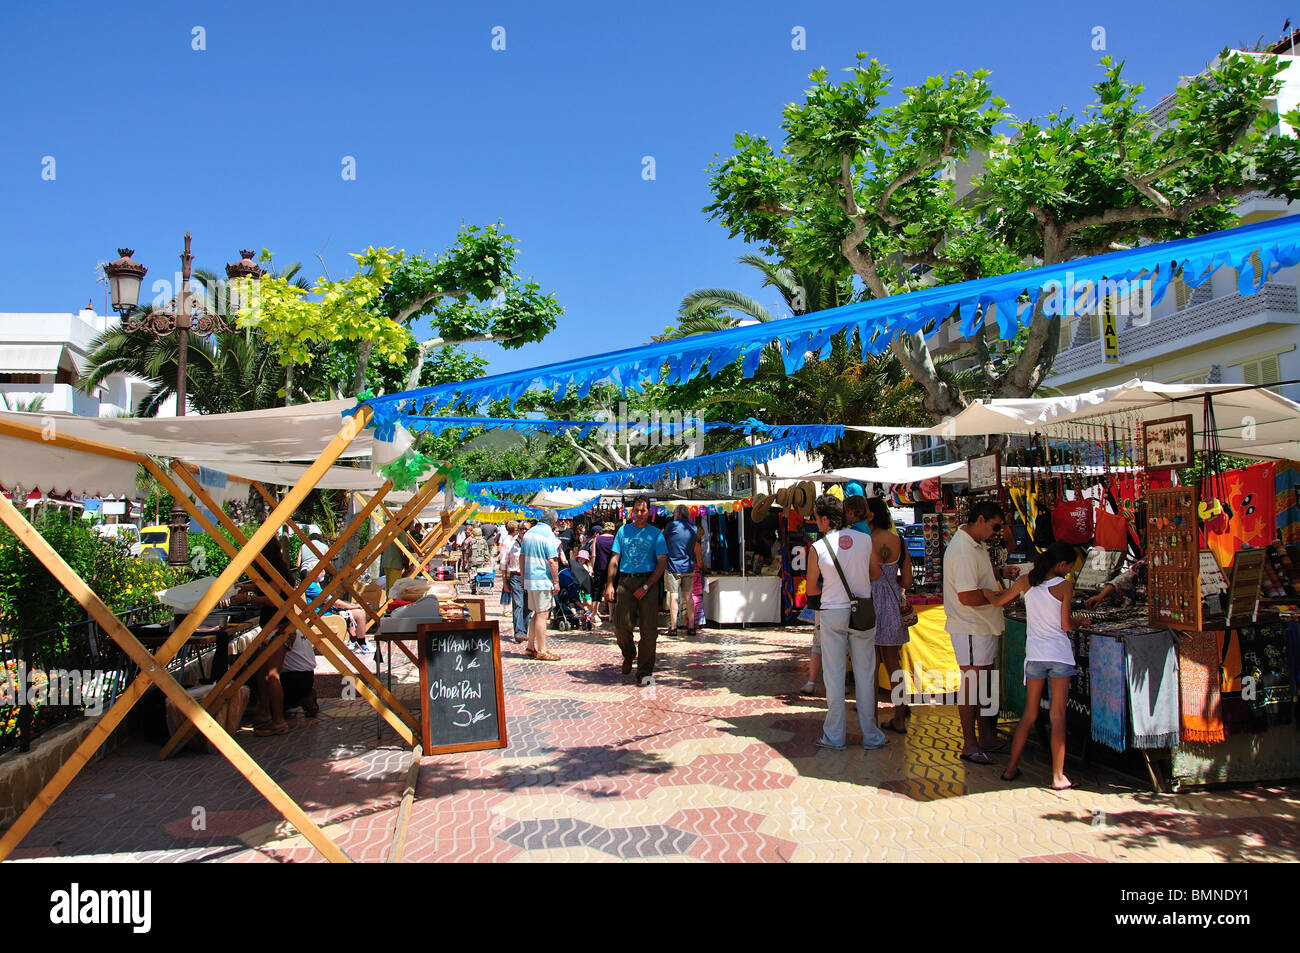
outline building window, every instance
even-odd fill
[[[1071,348],[1075,326],[1077,319],[1073,318],[1062,318],[1059,328],[1058,351],[1065,351]]]
[[[41,383],[39,374],[23,373],[0,373],[0,384],[37,384]]]
[[[78,378],[76,372],[66,368],[60,367],[55,376],[55,384],[63,384],[76,385]]]
[[[1252,385],[1265,385],[1276,384],[1281,380],[1280,363],[1280,353],[1260,357],[1256,360],[1246,361],[1241,364],[1244,384]]]
[[[927,436],[925,437],[913,437],[911,449],[911,466],[931,466],[949,462],[948,449],[942,438]]]

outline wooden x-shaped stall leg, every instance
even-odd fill
[[[467,504],[454,512],[452,517],[447,520],[438,532],[444,543],[478,508],[477,504]],[[383,613],[392,600],[386,593],[384,600],[378,610]],[[414,578],[419,572],[419,566],[407,572],[403,578]],[[426,560],[431,559],[433,554],[438,550],[436,545]]]
[[[366,631],[373,625],[378,630],[380,619],[375,608],[350,581],[344,584],[344,588],[348,595],[361,607],[366,614],[367,618]],[[320,562],[329,565],[322,552],[294,520],[289,520],[287,524],[291,530],[300,540],[303,546],[307,546]],[[276,501],[272,495],[257,481],[250,481],[251,485],[270,505],[274,506]]]
[[[409,542],[411,537],[403,532],[396,535],[393,542],[411,563],[414,567],[419,561],[416,555],[402,543],[401,537],[406,534]],[[435,580],[423,568],[421,563],[421,569],[404,573],[404,578],[412,578],[418,574],[422,574],[432,584]],[[381,504],[380,509],[385,515],[380,527],[387,525],[396,518],[390,510]]]
[[[140,668],[140,672],[0,840],[0,860],[5,859],[66,788],[153,683],[157,685],[210,742],[327,860],[346,863],[349,859],[239,745],[172,677],[166,668],[231,585],[245,572],[279,528],[368,422],[371,412],[364,407],[348,420],[304,476],[233,559],[191,611],[156,652],[151,654],[9,502],[0,496],[0,519]],[[56,432],[49,434],[17,424],[5,426],[6,431],[28,439],[40,439],[92,453],[145,463],[147,458]]]
[[[281,618],[287,617],[339,672],[353,679],[355,688],[408,744],[414,744],[418,738],[419,722],[323,623],[315,610],[333,597],[325,591],[305,606],[303,597],[311,581],[307,580],[295,587],[287,580],[283,580],[268,562],[258,564],[268,579],[251,572],[250,577],[271,601],[279,604],[277,611],[264,627],[264,632],[274,630]],[[173,468],[182,481],[208,506],[234,540],[234,545],[208,521],[202,511],[188,502],[183,491],[173,494],[186,505],[219,545],[229,553],[234,553],[246,540],[242,532],[221,509],[212,503],[201,486],[184,467],[174,463]],[[227,672],[209,694],[214,711],[255,673],[276,648],[270,643],[238,673]],[[332,559],[369,515],[362,512],[355,518],[325,554],[326,561]],[[165,758],[190,735],[190,726],[182,725],[163,748],[158,757]]]

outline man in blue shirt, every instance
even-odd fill
[[[653,686],[659,603],[660,581],[666,569],[668,549],[663,533],[649,524],[649,497],[639,495],[632,503],[632,524],[621,527],[615,536],[605,594],[605,601],[615,601],[614,625],[617,642],[623,654],[622,674],[630,674],[635,663],[637,683],[643,687]],[[640,629],[639,647],[633,640],[633,627]],[[618,580],[616,597],[614,579]]]
[[[549,615],[558,593],[559,544],[553,532],[558,517],[554,510],[548,508],[537,523],[524,534],[521,545],[523,585],[529,611],[533,614],[529,623],[529,637],[525,652],[528,656],[545,661],[559,661],[559,656],[547,650],[546,643]]]
[[[679,620],[679,608],[688,616],[686,627],[689,636],[695,636],[695,616],[693,595],[695,567],[702,559],[697,531],[691,522],[689,508],[685,504],[675,507],[674,518],[665,528],[663,532],[667,547],[667,569],[664,577],[668,598],[669,625],[668,636],[677,636]]]

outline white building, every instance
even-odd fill
[[[131,413],[152,386],[141,378],[119,374],[110,375],[93,395],[84,394],[75,386],[88,362],[91,341],[100,333],[120,322],[116,315],[97,315],[90,306],[76,313],[0,313],[0,392],[6,409],[37,409],[32,405],[39,399],[41,412],[97,417]]]

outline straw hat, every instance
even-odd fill
[[[787,509],[790,503],[791,487],[781,487],[775,495],[775,502],[783,509]]]
[[[751,518],[754,523],[762,523],[766,518],[774,498],[772,495],[761,495],[755,499],[751,512]]]
[[[791,495],[791,505],[803,518],[808,519],[813,516],[816,491],[815,485],[810,481],[803,481],[796,486]]]

